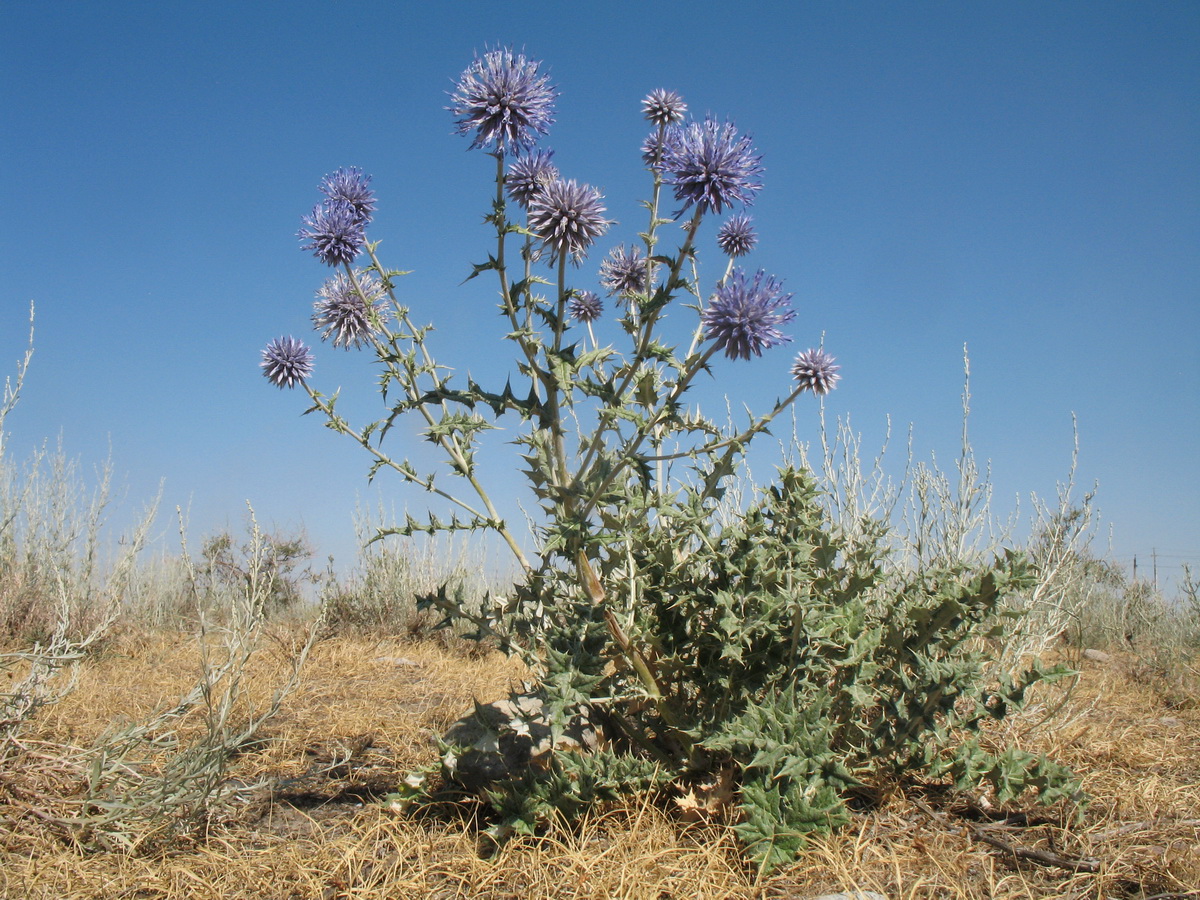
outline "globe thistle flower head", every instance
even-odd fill
[[[451,97],[454,104],[446,108],[457,117],[456,132],[462,134],[475,133],[469,149],[486,147],[494,144],[499,151],[529,149],[546,133],[553,122],[553,105],[556,94],[547,76],[538,74],[539,63],[507,48],[498,48],[476,58],[462,74]]]
[[[337,201],[328,201],[315,207],[310,215],[303,217],[304,227],[297,233],[304,243],[302,249],[311,250],[316,257],[328,266],[335,266],[352,263],[361,251],[365,243],[364,223],[352,207],[346,203]]]
[[[535,194],[542,190],[546,185],[558,179],[559,171],[551,162],[553,151],[537,150],[515,160],[509,167],[505,180],[506,187],[509,197],[527,211]]]
[[[673,125],[661,130],[657,129],[649,134],[642,146],[642,159],[646,166],[652,170],[659,171],[663,170],[663,163],[668,145],[679,140],[680,128]]]
[[[322,340],[331,339],[334,347],[361,347],[376,330],[371,321],[382,322],[387,320],[389,313],[385,305],[383,285],[374,277],[359,270],[354,273],[357,285],[344,273],[337,273],[318,290],[312,320],[316,330],[324,329]]]
[[[746,255],[751,251],[757,242],[758,238],[753,226],[751,217],[743,215],[735,215],[724,221],[718,231],[716,238],[719,248],[729,257],[736,258]]]
[[[372,176],[366,175],[357,167],[343,167],[328,175],[321,182],[320,189],[328,199],[330,205],[342,203],[350,207],[364,226],[369,223],[376,206],[375,196],[369,185]]]
[[[585,323],[593,322],[600,317],[603,311],[603,303],[601,299],[596,293],[589,291],[575,292],[568,304],[568,312],[573,319]]]
[[[274,385],[280,388],[291,388],[311,376],[313,369],[313,356],[302,342],[289,335],[272,340],[262,352],[262,361],[260,365],[266,378]]]
[[[682,122],[688,107],[677,92],[659,88],[650,92],[642,102],[644,117],[655,125],[664,126]]]
[[[835,387],[841,376],[837,373],[840,367],[834,364],[835,358],[819,348],[806,350],[797,356],[791,370],[793,377],[802,390],[810,390],[819,395],[825,395]]]
[[[716,349],[723,350],[729,359],[749,359],[751,355],[761,356],[763,350],[791,340],[778,327],[794,319],[795,313],[789,305],[792,294],[784,294],[779,281],[760,270],[750,279],[741,268],[735,268],[728,278],[718,286],[716,293],[702,314],[702,321],[705,337],[714,341]]]
[[[568,255],[577,262],[585,253],[592,243],[607,230],[609,223],[603,216],[606,210],[601,202],[603,198],[596,188],[572,180],[555,179],[532,197],[529,209],[529,227],[551,249],[554,261]]]
[[[606,259],[601,262],[599,273],[600,284],[611,294],[629,294],[641,292],[646,289],[647,268],[645,258],[640,248],[634,245],[627,252],[623,244],[610,251]]]
[[[763,187],[758,178],[762,173],[761,156],[755,154],[749,136],[739,136],[732,123],[720,124],[710,118],[701,123],[692,122],[680,129],[677,139],[664,143],[663,164],[666,183],[674,187],[676,199],[683,204],[676,217],[695,204],[702,214],[714,211],[720,214],[727,207],[737,203],[747,206],[753,202],[754,194]]]

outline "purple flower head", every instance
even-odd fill
[[[687,106],[677,92],[659,88],[654,90],[642,101],[644,117],[656,125],[662,126],[680,123],[687,110]]]
[[[721,250],[731,258],[736,258],[746,255],[752,250],[758,239],[752,223],[751,217],[744,215],[735,215],[724,221],[717,232],[716,240]]]
[[[841,367],[834,364],[836,359],[821,349],[810,349],[798,354],[791,369],[792,375],[802,390],[810,390],[819,395],[825,395],[834,388],[841,377],[837,372]]]
[[[761,356],[763,350],[792,339],[779,331],[779,326],[792,320],[796,314],[789,306],[791,294],[783,294],[780,282],[760,270],[749,280],[741,268],[735,268],[728,278],[718,286],[716,293],[702,314],[705,337],[714,340],[716,349],[723,349],[729,359],[749,359],[751,354]]]
[[[669,126],[665,129],[652,131],[642,145],[642,159],[647,167],[660,172],[663,167],[663,161],[666,156],[666,148],[671,144],[679,140],[681,129],[677,126]]]
[[[756,178],[762,173],[761,156],[755,154],[749,136],[739,136],[735,127],[729,122],[722,125],[711,119],[707,119],[702,123],[693,122],[681,128],[678,138],[664,145],[663,166],[666,173],[665,182],[675,187],[675,198],[683,203],[676,217],[695,204],[702,214],[713,210],[719,214],[735,202],[750,206],[754,195],[763,186]]]
[[[328,199],[327,203],[331,206],[340,203],[349,206],[364,226],[370,222],[376,203],[374,194],[370,187],[371,176],[363,174],[362,170],[357,167],[343,167],[328,175],[321,182],[320,189]]]
[[[547,77],[538,75],[538,62],[527,60],[523,54],[514,54],[510,48],[491,50],[478,58],[463,72],[451,97],[453,105],[446,108],[458,117],[456,131],[461,134],[475,133],[469,149],[486,147],[494,143],[499,151],[529,149],[546,133],[553,122],[553,104],[556,94]]]
[[[585,323],[589,323],[599,318],[603,310],[603,303],[601,299],[596,293],[588,291],[574,293],[568,305],[568,310],[571,317],[576,320]]]
[[[301,249],[311,250],[316,257],[327,265],[334,266],[351,263],[361,251],[366,241],[362,221],[351,206],[342,202],[327,201],[315,207],[310,215],[303,218],[304,226],[297,234],[305,242]]]
[[[577,262],[594,241],[607,230],[609,223],[603,216],[606,210],[601,203],[603,197],[594,187],[571,180],[557,179],[547,185],[532,198],[529,209],[529,224],[532,231],[551,249],[555,260],[568,254]]]
[[[623,244],[610,251],[606,259],[601,262],[599,273],[600,284],[611,294],[630,294],[646,291],[647,267],[645,258],[640,248],[634,245],[627,252]]]
[[[274,385],[280,388],[292,388],[298,383],[303,383],[313,372],[313,357],[309,350],[301,341],[289,336],[272,340],[262,352],[262,360],[260,364],[266,378]]]
[[[386,321],[389,313],[384,303],[384,288],[378,279],[357,269],[355,276],[358,286],[343,272],[337,273],[318,290],[312,320],[316,330],[325,329],[321,339],[332,339],[333,346],[361,347],[375,330],[370,313],[374,313],[379,322]]]
[[[505,180],[507,191],[512,200],[527,210],[535,194],[559,177],[559,170],[550,162],[554,151],[538,150],[514,160],[509,167]]]

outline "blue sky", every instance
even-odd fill
[[[644,226],[640,99],[657,86],[679,90],[694,114],[732,119],[762,153],[766,184],[752,210],[761,240],[749,263],[783,279],[798,309],[793,344],[752,363],[720,362],[703,396],[765,408],[785,389],[792,352],[824,341],[842,365],[843,383],[827,400],[828,415],[850,415],[869,449],[879,443],[889,414],[900,436],[912,422],[916,456],[950,460],[957,447],[963,343],[972,365],[972,440],[979,457],[990,460],[999,508],[1031,490],[1050,495],[1070,465],[1073,413],[1078,419],[1081,485],[1092,485],[1119,561],[1159,551],[1161,573],[1200,555],[1200,55],[1200,7],[1193,3],[535,3],[49,3],[9,3],[0,42],[0,247],[0,359],[9,373],[23,350],[29,301],[37,302],[36,352],[21,405],[9,421],[14,459],[49,438],[90,468],[111,454],[130,514],[166,480],[158,533],[169,537],[174,506],[188,507],[194,536],[241,525],[248,499],[268,526],[305,529],[320,554],[351,559],[356,502],[419,510],[424,499],[388,479],[367,486],[365,454],[301,414],[307,397],[271,387],[257,370],[260,347],[282,333],[311,339],[311,301],[327,273],[294,236],[324,174],[354,164],[373,174],[380,207],[371,233],[387,265],[414,271],[401,286],[417,318],[435,323],[440,360],[481,377],[510,370],[490,284],[460,282],[490,247],[484,226],[493,162],[453,132],[447,92],[477,51],[507,43],[542,61],[561,93],[549,145],[563,174],[601,187],[612,219],[611,244],[630,240]],[[369,358],[320,346],[314,386],[342,390],[350,413],[373,413]],[[816,405],[807,397],[798,412],[801,437],[815,437]],[[590,286],[604,247],[577,271],[580,287]],[[497,466],[498,491],[511,505],[513,477]],[[394,433],[393,454],[416,433]],[[717,256],[700,276],[717,278]]]

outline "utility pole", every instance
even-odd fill
[[[1158,588],[1157,579],[1157,557],[1156,548],[1152,548],[1152,561],[1153,585],[1156,592]]]
[[[1137,580],[1137,558],[1136,553],[1133,558],[1133,574],[1132,580],[1135,584]]]

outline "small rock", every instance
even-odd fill
[[[1111,655],[1103,651],[1089,648],[1083,651],[1083,656],[1088,659],[1096,662],[1103,663],[1111,662],[1112,658]]]
[[[476,792],[499,780],[517,775],[524,768],[544,765],[551,748],[551,730],[544,714],[542,698],[533,693],[521,693],[486,705],[476,704],[475,710],[454,723],[442,739],[449,749],[444,753],[442,763],[445,776],[470,791]],[[591,752],[599,746],[602,734],[593,723],[586,708],[575,712],[553,749]]]

